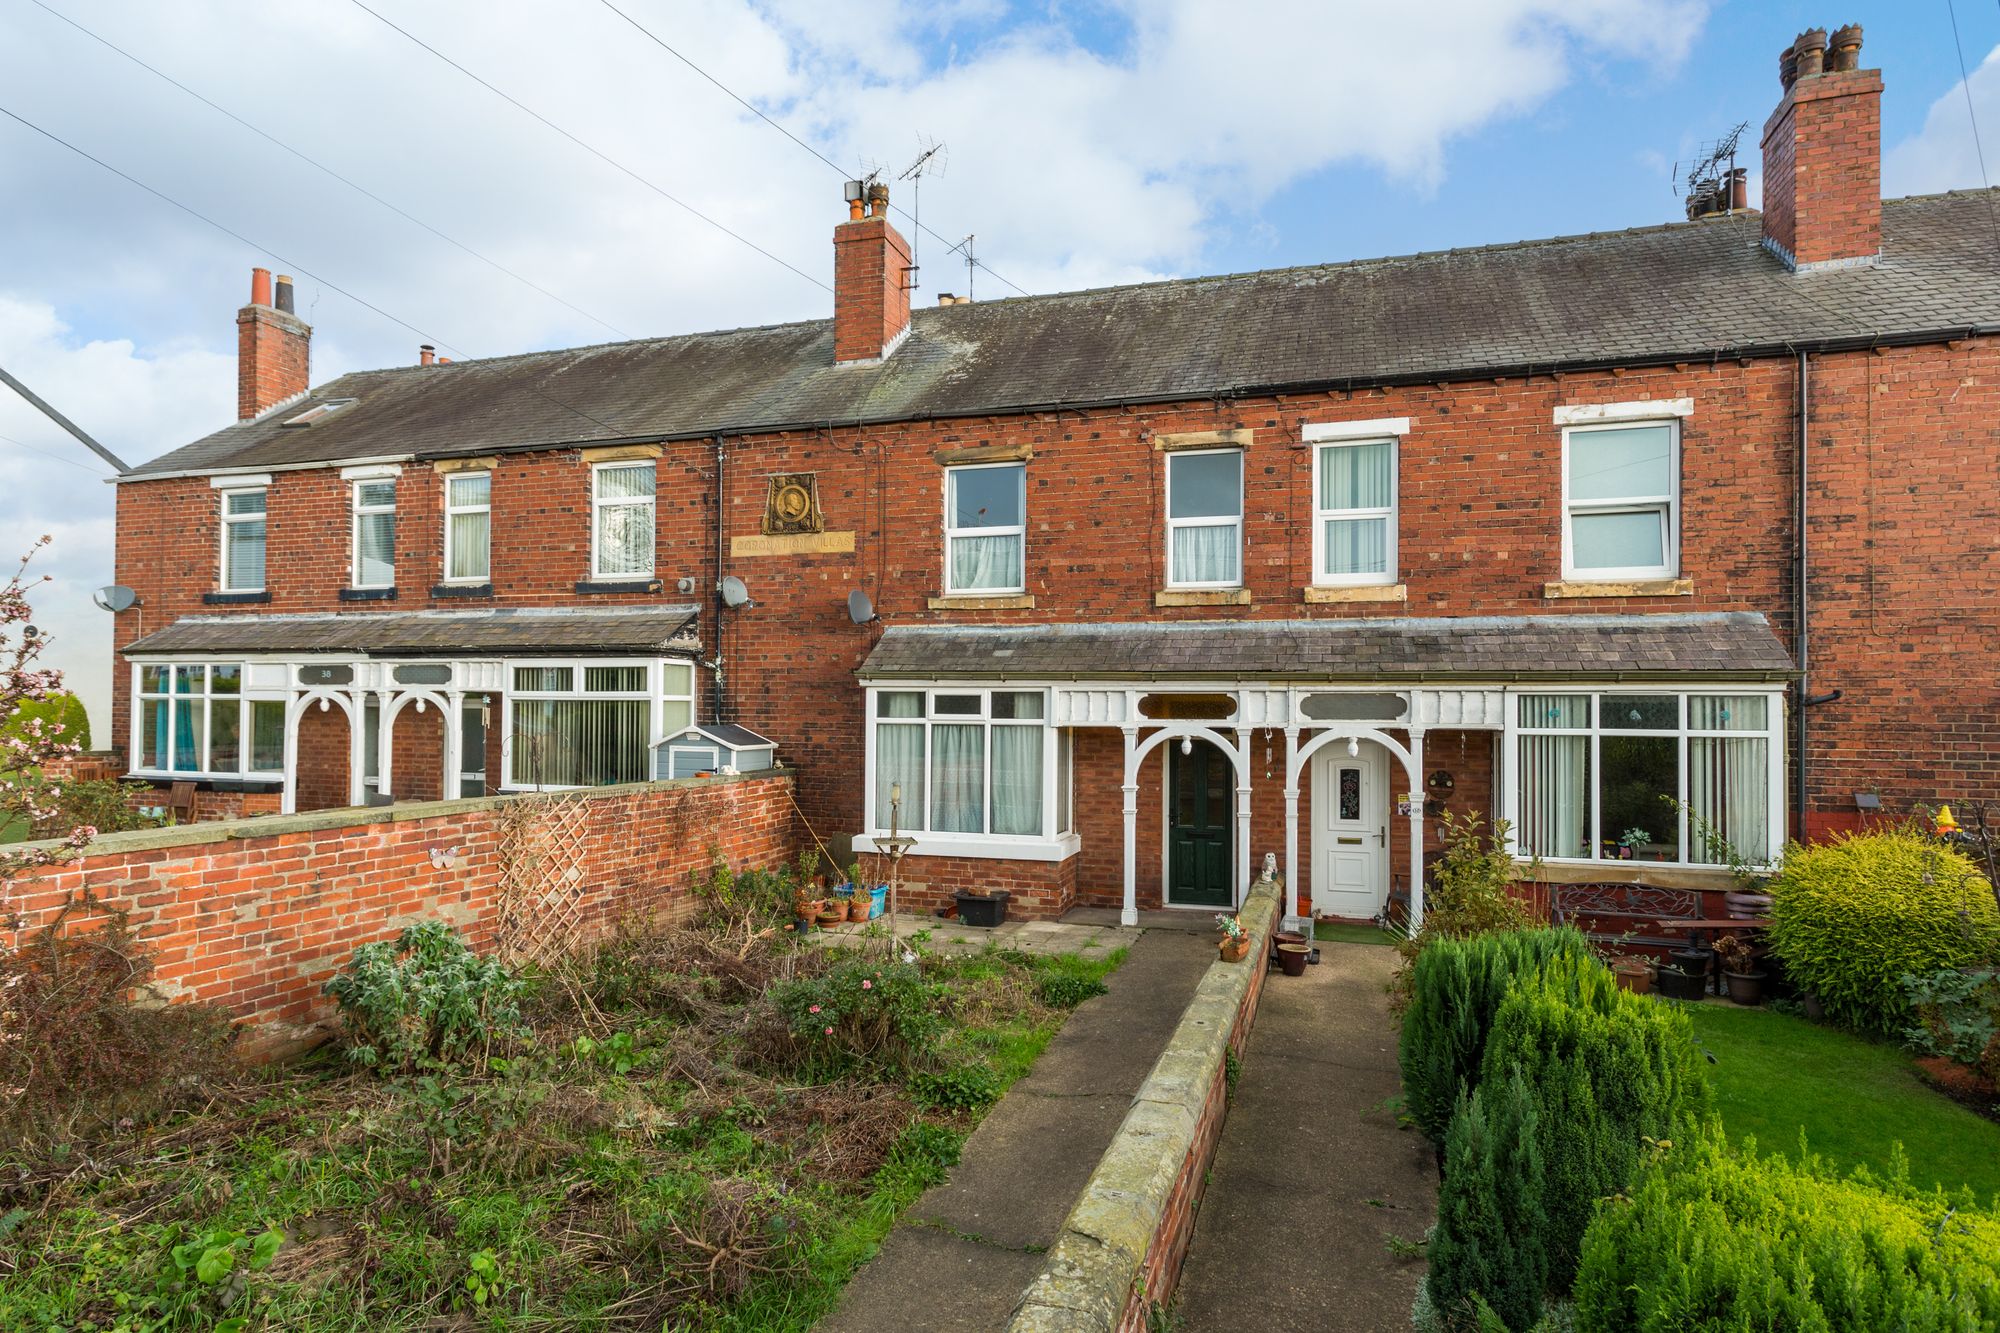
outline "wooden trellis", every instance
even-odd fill
[[[589,805],[585,796],[555,795],[515,801],[502,808],[498,817],[499,907],[495,942],[499,955],[511,962],[546,964],[574,949],[582,931],[586,880],[586,848]]]

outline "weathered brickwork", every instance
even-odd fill
[[[482,949],[492,944],[502,865],[501,814],[513,797],[110,835],[79,860],[10,882],[11,908],[20,914],[16,943],[48,924],[63,906],[85,892],[107,907],[126,911],[137,936],[155,952],[155,989],[163,998],[225,1005],[245,1028],[253,1046],[305,1040],[329,1015],[323,984],[361,943],[392,936],[405,924],[440,916],[455,923]],[[606,788],[584,801],[583,844],[589,870],[583,904],[584,939],[602,933],[623,915],[652,914],[678,921],[693,910],[688,887],[718,853],[736,868],[775,866],[788,858],[796,835],[787,774]]]

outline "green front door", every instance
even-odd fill
[[[1223,754],[1207,741],[1194,740],[1190,751],[1184,755],[1179,743],[1169,741],[1168,866],[1167,900],[1170,905],[1230,908],[1235,904],[1231,885],[1233,768]]]

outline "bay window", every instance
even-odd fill
[[[946,469],[946,594],[1007,594],[1024,592],[1025,492],[1025,465],[1018,463],[958,466]]]
[[[281,777],[284,769],[285,702],[281,699],[256,699],[244,697],[244,666],[240,663],[145,664],[137,668],[138,683],[134,770],[163,775],[218,778]]]
[[[1774,696],[1765,694],[1633,692],[1625,693],[1535,693],[1516,696],[1513,804],[1514,836],[1521,855],[1557,860],[1622,860],[1697,865],[1727,865],[1733,853],[1749,864],[1767,864],[1779,843],[1776,763],[1782,719]]]
[[[1168,587],[1173,588],[1233,588],[1241,586],[1242,551],[1243,461],[1241,449],[1172,452],[1166,455],[1167,499]]]
[[[1315,447],[1314,582],[1335,585],[1386,584],[1396,581],[1397,444],[1393,439],[1327,441]]]
[[[220,590],[225,593],[253,593],[263,591],[265,586],[267,497],[264,488],[251,489],[226,489],[221,491]]]
[[[1567,580],[1670,579],[1678,575],[1678,522],[1679,426],[1675,419],[1568,427],[1563,431],[1563,572]]]
[[[650,461],[598,464],[593,467],[592,533],[593,577],[611,579],[649,579],[654,572],[656,480],[655,465]]]
[[[481,470],[447,475],[445,479],[445,557],[444,580],[449,583],[485,583],[490,577],[491,472]]]
[[[983,837],[1045,839],[1050,823],[1047,795],[1054,793],[1051,761],[1057,757],[1046,723],[1046,695],[1040,691],[965,689],[880,690],[874,693],[872,824],[877,833],[896,831]]]

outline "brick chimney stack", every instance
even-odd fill
[[[910,321],[911,250],[908,243],[889,222],[887,185],[874,183],[863,194],[851,187],[850,218],[835,228],[835,266],[834,355],[837,364],[877,361],[891,353],[907,332]]]
[[[1880,104],[1883,85],[1880,70],[1858,68],[1862,39],[1862,26],[1854,24],[1835,30],[1830,44],[1823,28],[1804,32],[1780,54],[1781,101],[1768,120],[1762,136],[1762,207],[1764,243],[1796,271],[1873,261],[1880,248],[1881,190]]]
[[[268,268],[253,268],[251,300],[237,314],[239,334],[239,381],[238,420],[248,420],[289,399],[304,393],[309,386],[309,352],[311,328],[295,315],[292,278],[281,274],[274,280]]]

